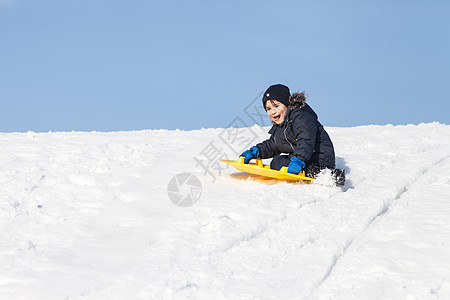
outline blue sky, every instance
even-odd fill
[[[184,1],[100,1],[74,0],[60,1],[0,0],[0,132],[25,131],[106,131],[152,129],[192,129],[227,126],[251,101],[271,84],[284,83],[294,91],[306,91],[309,103],[318,114],[321,122],[327,126],[352,126],[372,124],[405,124],[437,121],[450,124],[449,74],[450,70],[450,5],[448,1]]]

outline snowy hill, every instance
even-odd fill
[[[342,188],[331,186],[326,175],[309,185],[277,182],[250,177],[216,162],[221,158],[234,159],[244,146],[267,138],[267,128],[251,127],[234,132],[230,129],[204,129],[190,132],[159,130],[123,132],[0,133],[0,264],[0,299],[325,299],[450,299],[450,125],[433,123],[414,126],[368,126],[349,128],[326,128],[335,144],[338,166],[347,169],[347,184]],[[191,173],[202,183],[194,197],[199,202],[187,207],[176,206],[169,198],[169,184],[178,173]],[[185,186],[179,193],[190,193]]]

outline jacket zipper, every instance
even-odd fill
[[[292,120],[290,120],[286,125],[285,129],[284,130],[284,135],[286,140],[290,145],[293,151],[295,152],[295,150],[293,146],[287,138],[286,133],[286,131],[287,127]]]

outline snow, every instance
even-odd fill
[[[450,126],[437,123],[401,126],[368,126],[327,129],[335,145],[338,166],[347,169],[347,184],[343,187],[335,187],[326,173],[312,184],[294,184],[248,176],[231,168],[204,170],[198,160],[215,147],[230,159],[236,158],[236,149],[224,143],[227,129],[205,129],[193,131],[150,130],[126,132],[94,132],[0,133],[0,299],[322,299],[450,299]],[[169,198],[168,184],[179,173],[194,174],[202,184],[199,202],[189,207],[176,206]],[[266,139],[268,129],[255,126],[243,130],[241,134],[249,141]],[[184,185],[179,192],[189,193]]]

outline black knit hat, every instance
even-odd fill
[[[266,109],[265,105],[267,100],[276,100],[282,103],[288,108],[289,104],[290,92],[288,87],[284,85],[280,84],[276,84],[269,87],[265,92],[262,99],[264,109]]]

